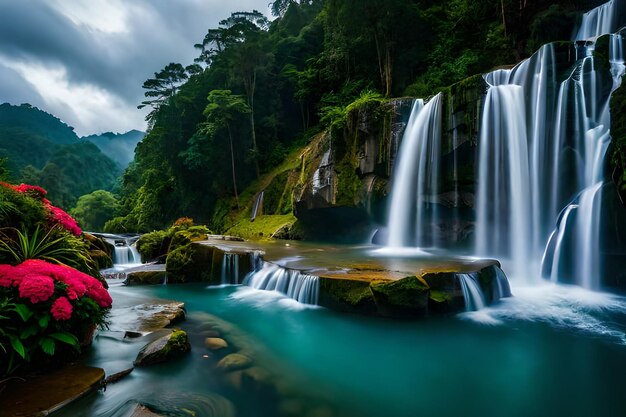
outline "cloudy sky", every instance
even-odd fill
[[[79,136],[109,131],[124,132],[133,129],[145,129],[145,111],[135,108],[143,99],[142,83],[170,62],[179,62],[185,65],[192,63],[198,52],[192,46],[202,40],[208,28],[216,27],[219,21],[229,16],[232,11],[256,9],[268,15],[268,0],[0,0],[0,101],[14,104],[29,103],[53,114],[75,128]]]

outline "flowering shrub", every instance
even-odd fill
[[[64,346],[66,355],[68,346],[78,349],[80,340],[88,330],[98,325],[104,325],[106,315],[112,303],[111,297],[100,281],[91,276],[64,265],[58,265],[37,259],[30,259],[16,266],[0,264],[0,363],[9,365],[1,373],[11,373],[17,366],[64,351],[56,348],[59,341]]]
[[[49,214],[49,219],[52,225],[59,224],[68,231],[78,237],[82,232],[76,221],[68,214],[63,209],[53,206],[49,200],[45,198],[47,191],[41,187],[27,184],[20,184],[18,187],[4,182],[0,182],[0,186],[6,187],[15,191],[26,195],[41,202]]]
[[[76,236],[78,236],[82,233],[81,229],[73,218],[63,210],[57,207],[53,206],[49,204],[47,207],[50,212],[52,222],[59,224],[68,231]]]

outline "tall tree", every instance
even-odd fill
[[[177,93],[179,88],[189,77],[185,67],[178,63],[170,63],[163,69],[155,74],[154,78],[148,79],[143,83],[142,88],[147,90],[144,94],[147,100],[142,101],[142,103],[136,107],[139,109],[149,106],[153,109],[146,117],[146,121],[152,121],[160,107],[170,99]],[[196,67],[189,67],[192,71],[196,71]]]
[[[238,208],[239,202],[237,188],[234,149],[231,123],[236,119],[237,115],[249,113],[252,112],[241,95],[235,95],[229,90],[212,90],[207,97],[208,103],[204,111],[207,121],[202,128],[207,135],[215,135],[220,128],[226,128],[228,136],[230,148],[232,176],[234,193]]]

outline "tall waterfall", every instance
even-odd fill
[[[596,38],[616,29],[616,1],[611,1],[585,14],[575,37],[575,59],[564,80],[562,64],[557,63],[557,47],[552,44],[544,45],[531,57],[509,70],[497,70],[484,75],[487,88],[480,119],[477,157],[474,250],[477,255],[501,259],[509,275],[527,281],[540,276],[542,270],[555,281],[573,282],[588,288],[598,288],[601,273],[599,260],[600,220],[606,155],[610,140],[609,96],[620,84],[624,74],[623,39],[621,33],[610,35],[608,46],[610,68],[602,64],[596,50]],[[403,139],[393,179],[388,246],[438,246],[430,232],[437,222],[437,196],[441,154],[440,100],[433,99],[422,108],[415,107]]]
[[[435,202],[438,189],[441,143],[441,92],[424,104],[423,100],[416,100],[400,146],[400,150],[395,171],[389,220],[389,230],[388,245],[392,247],[415,246],[436,246],[436,233],[426,230],[427,225],[437,223],[437,206]]]
[[[277,291],[303,304],[311,304],[315,305],[318,303],[319,289],[319,277],[302,273],[296,270],[291,270],[269,262],[263,262],[261,268],[251,272],[244,278],[243,285],[249,286],[256,289],[270,291]]]

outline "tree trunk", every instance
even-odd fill
[[[231,125],[227,124],[227,127],[230,145],[231,157],[232,175],[234,191],[237,207],[238,210],[239,208],[239,202],[236,181],[235,165],[234,152],[233,141],[230,126]]]
[[[250,119],[251,133],[253,149],[253,157],[255,166],[256,176],[257,178],[260,177],[260,172],[258,160],[258,151],[256,139],[255,123],[254,116],[254,97],[256,82],[256,69],[254,69],[249,80],[246,87],[248,99],[248,104],[250,108]]]

